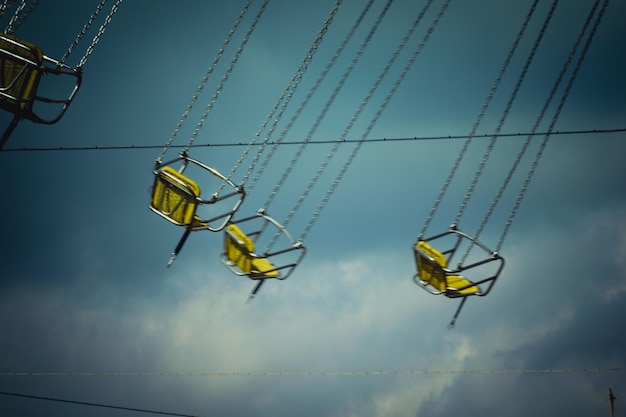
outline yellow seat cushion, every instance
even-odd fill
[[[253,277],[277,277],[279,272],[276,268],[268,259],[255,256],[254,253],[255,246],[253,241],[237,226],[229,223],[225,241],[225,249],[226,257],[244,273]]]
[[[469,280],[461,276],[456,276],[448,275],[447,278],[447,291],[457,294],[467,295],[480,293],[480,289]],[[456,290],[458,288],[463,288],[460,292]],[[465,288],[462,287],[465,287],[469,285],[469,287]]]
[[[178,224],[185,225],[194,223],[199,224],[202,220],[195,213],[197,205],[196,198],[200,196],[201,191],[199,186],[196,182],[185,176],[169,166],[165,166],[157,174],[154,185],[151,202],[152,207]]]
[[[445,256],[439,251],[427,243],[428,242],[420,241],[417,244],[417,248],[422,252],[430,257],[434,259],[437,264],[445,268],[447,265],[447,260]]]
[[[448,262],[445,256],[439,251],[424,241],[418,241],[417,247],[422,253],[433,259],[432,260],[427,258],[420,254],[418,261],[417,260],[420,279],[433,287],[439,291],[452,294],[457,294],[466,295],[475,294],[480,292],[479,288],[469,280],[462,276],[456,275],[447,275],[443,268],[447,266]],[[458,292],[459,288],[464,288]]]

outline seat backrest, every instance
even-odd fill
[[[446,278],[446,273],[443,268],[447,267],[447,259],[442,253],[424,241],[419,241],[416,245],[418,255],[416,259],[418,273],[421,280],[427,283],[439,291],[446,291],[447,287]]]
[[[249,274],[252,270],[252,255],[254,252],[254,243],[239,227],[234,224],[228,224],[225,236],[225,251],[226,257],[244,273]]]
[[[169,166],[165,166],[155,174],[155,179],[152,191],[151,207],[174,223],[180,225],[189,225],[193,223],[201,190],[197,183]]]
[[[35,45],[19,39],[9,34],[0,34],[0,102],[2,107],[10,111],[24,110],[32,108],[32,101],[38,86],[42,71],[43,54],[42,50]]]

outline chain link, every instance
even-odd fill
[[[605,0],[588,37],[574,69],[563,92],[559,103],[553,115],[550,125],[526,177],[501,235],[496,247],[496,251],[499,251],[514,220],[533,176],[550,137],[550,132],[553,131],[556,123],[582,64],[585,58],[590,45],[596,33],[610,0]],[[577,41],[570,55],[570,60],[578,47],[579,43],[583,35],[587,28],[600,0],[596,0],[595,4],[590,12]]]
[[[265,148],[273,131],[280,120],[286,108],[293,96],[306,71],[326,33],[343,0],[336,0],[336,1],[328,16],[309,49],[302,60],[299,66],[286,87],[281,94],[278,100],[261,126],[232,168],[227,177],[231,179],[241,166],[272,118],[275,118],[266,137],[260,146],[241,183],[246,183],[248,179],[253,171]]]
[[[77,36],[73,42],[60,60],[59,63],[64,64],[67,59],[82,39],[108,0],[102,0],[98,5],[95,10],[90,17],[87,22],[83,27],[81,31]]]
[[[16,9],[12,17],[6,27],[4,31],[4,32],[8,34],[12,34],[17,28],[13,27],[19,18],[20,14],[22,11],[26,6],[26,0],[22,0]]]
[[[91,44],[87,49],[84,55],[81,59],[77,67],[78,68],[82,68],[93,51],[95,47],[104,33],[108,25],[111,21],[113,16],[117,11],[119,7],[123,0],[117,0],[112,7],[111,10],[100,27],[97,33],[94,37]]]
[[[474,136],[498,88],[514,54],[528,26],[530,20],[536,9],[539,0],[535,0],[532,5],[519,31],[510,51],[501,68],[480,110],[476,120],[455,161],[452,168],[441,189],[426,219],[418,236],[418,241],[422,238],[431,222],[442,201],[444,196],[447,191]]]
[[[262,16],[270,0],[265,0],[235,54],[220,83],[216,89],[210,101],[196,126],[184,151],[187,152],[197,137],[205,122],[217,99],[224,87],[244,49]]]
[[[480,177],[489,158],[504,124],[508,116],[530,66],[532,63],[537,50],[540,44],[554,14],[555,9],[558,4],[558,0],[554,0],[544,22],[523,67],[507,103],[503,111],[493,136],[485,151],[468,189],[457,214],[455,219],[454,224],[458,224],[461,220],[463,214],[474,191]]]
[[[177,136],[187,118],[206,85],[209,79],[222,57],[225,50],[232,39],[249,8],[253,0],[248,0],[244,6],[218,51],[209,68],[200,83],[174,129],[167,141],[160,154],[157,158],[157,163],[160,163],[163,158]]]
[[[309,132],[289,163],[281,178],[275,185],[272,191],[269,195],[263,207],[267,209],[271,204],[284,184],[300,158],[308,144],[317,130],[323,119],[363,53],[374,32],[379,25],[382,18],[387,12],[388,6],[381,13],[378,19],[375,23],[370,34],[362,44],[357,53],[344,73],[343,77],[337,84],[327,102],[317,118]],[[373,0],[370,0],[366,5],[348,33],[317,80],[313,87],[307,95],[298,109],[282,133],[279,139],[265,159],[264,163],[257,171],[254,181],[249,187],[250,190],[261,175],[265,167],[273,155],[295,121],[314,93],[326,77],[329,72],[362,22],[365,16],[373,4]]]

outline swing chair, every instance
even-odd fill
[[[414,277],[415,283],[430,293],[436,295],[443,295],[449,298],[456,298],[472,296],[485,296],[490,292],[498,277],[504,265],[504,260],[496,251],[492,251],[483,244],[467,234],[462,232],[452,225],[448,231],[425,239],[418,240],[414,247],[414,253],[417,271]],[[470,262],[462,258],[456,266],[452,266],[463,250],[475,248],[480,250],[481,254]]]
[[[245,192],[243,188],[236,185],[216,170],[188,156],[184,151],[180,156],[166,163],[157,163],[153,171],[154,179],[151,195],[150,206],[151,210],[171,223],[185,228],[185,232],[173,252],[168,263],[168,267],[172,264],[192,231],[208,230],[214,232],[221,231],[229,222],[245,198]],[[207,199],[201,197],[201,189],[198,183],[185,174],[185,170],[190,166],[197,167],[204,173],[210,174],[210,178],[230,187],[231,191],[223,194],[214,193]],[[231,208],[223,210],[218,214],[206,216],[198,211],[204,206],[213,206],[223,201],[235,201],[232,205],[225,204]],[[171,166],[180,162],[180,166],[177,170]]]
[[[306,250],[302,243],[294,239],[284,226],[268,215],[261,208],[256,215],[232,222],[227,226],[224,236],[224,250],[218,259],[232,272],[236,275],[243,276],[259,282],[250,294],[249,301],[254,298],[266,279],[274,279],[283,280],[287,279],[306,254]],[[257,247],[272,235],[272,242],[279,242],[282,246],[279,250],[266,249],[261,253]],[[270,243],[267,248],[272,248],[274,243]]]
[[[43,54],[41,49],[34,45],[10,34],[2,33],[0,37],[0,107],[14,114],[18,117],[25,118],[37,123],[54,124],[60,120],[70,104],[79,88],[82,78],[81,68],[74,69]],[[38,96],[36,93],[41,77],[50,74],[67,76],[75,78],[74,85],[67,98],[59,99]],[[52,117],[41,115],[35,112],[33,106],[36,101],[48,103],[57,103],[61,105],[59,112]]]
[[[75,69],[68,66],[43,54],[41,49],[35,45],[7,33],[1,33],[0,38],[0,107],[14,115],[13,121],[5,133],[7,139],[13,129],[21,119],[27,119],[33,122],[43,124],[54,124],[60,120],[73,100],[80,86],[82,79],[82,72],[80,67]],[[73,86],[66,98],[52,98],[38,95],[38,88],[42,77],[49,75],[70,77],[74,79]],[[36,103],[46,103],[43,105],[57,106],[58,110],[55,114],[45,114],[37,108]]]
[[[92,52],[122,0],[117,0],[83,57],[75,68],[66,65],[65,61],[90,27],[107,0],[102,0],[90,18],[62,58],[57,60],[44,55],[42,49],[32,43],[14,36],[13,33],[38,2],[31,4],[31,10],[24,12],[25,0],[18,6],[4,33],[0,33],[0,108],[12,114],[13,118],[0,139],[0,150],[20,121],[26,119],[39,124],[55,124],[61,119],[72,102],[82,82],[82,69],[88,57]],[[51,97],[41,92],[40,85],[42,78],[50,75],[62,77],[66,82],[65,92],[56,97]]]
[[[457,229],[456,225],[452,225],[448,231],[424,239],[419,238],[413,248],[417,271],[413,278],[415,283],[430,294],[437,295],[442,295],[449,298],[461,298],[461,301],[448,327],[453,328],[463,306],[468,297],[475,296],[486,296],[491,290],[499,276],[504,266],[504,260],[497,251],[493,251],[473,237]],[[479,251],[478,255],[474,254],[470,261],[467,256],[475,247]]]

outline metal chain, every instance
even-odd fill
[[[21,25],[37,6],[39,4],[39,0],[33,0],[30,5],[28,9],[20,14],[18,20],[13,24],[12,29],[14,31],[18,29]]]
[[[504,124],[509,114],[513,104],[516,99],[522,84],[525,78],[529,68],[533,61],[537,50],[550,23],[559,0],[554,0],[550,9],[545,19],[538,35],[528,56],[507,103],[506,104],[492,138],[485,151],[464,198],[460,206],[453,224],[458,224],[461,220],[463,214],[474,191],[480,177],[489,158]]]
[[[98,5],[82,29],[68,49],[63,56],[59,61],[63,65],[67,59],[84,36],[108,0],[102,0]]]
[[[4,15],[9,8],[13,6],[16,0],[4,0],[2,4],[0,6],[0,17]]]
[[[296,90],[326,33],[343,0],[336,0],[334,5],[312,44],[302,60],[299,66],[286,87],[281,94],[278,100],[261,126],[232,168],[227,177],[230,179],[241,166],[243,162],[256,143],[256,142],[271,120],[274,118],[274,122],[270,128],[269,133],[259,147],[259,149],[247,171],[242,182],[245,183],[250,176],[255,167],[269,140],[271,134],[280,120],[286,108],[293,96]]]
[[[208,116],[236,65],[244,49],[262,16],[270,0],[265,0],[252,23],[235,54],[221,81],[217,87],[210,101],[195,128],[186,147],[183,152],[187,152],[193,144],[204,124]]]
[[[87,49],[84,55],[81,59],[77,67],[78,69],[82,68],[93,51],[95,47],[104,33],[108,25],[111,21],[113,16],[117,11],[119,7],[123,0],[117,0],[112,7],[110,12],[106,17],[103,23],[94,37],[91,44]]]
[[[590,23],[591,16],[594,14],[599,4],[599,0],[596,1],[577,39],[568,56],[568,57],[556,79],[533,126],[504,181],[475,234],[475,239],[478,239],[495,209],[513,176],[538,129],[546,113],[548,108],[555,96],[558,88],[564,77],[582,40],[583,35]],[[469,254],[470,248],[468,247],[460,262],[462,264]]]
[[[19,18],[20,14],[25,7],[27,2],[25,1],[27,0],[21,0],[20,4],[16,9],[12,17],[6,27],[4,31],[5,33],[10,34],[14,32],[16,28],[15,29],[14,25],[17,21]]]
[[[387,4],[381,12],[365,40],[364,40],[328,99],[324,107],[318,116],[304,140],[292,158],[281,178],[275,185],[274,188],[268,197],[263,207],[267,209],[271,204],[294,168],[306,147],[317,130],[322,121],[362,55],[389,8],[393,0],[388,0]],[[365,16],[373,4],[373,0],[370,0],[366,5],[350,30],[326,67],[318,79],[314,87],[316,89],[321,83],[335,62],[362,22]],[[300,107],[299,112],[305,106],[314,91],[312,89],[310,93]],[[268,160],[276,150],[279,147],[275,145],[267,159]],[[287,128],[281,136],[281,142],[287,130]],[[290,125],[296,120],[292,118]]]
[[[441,203],[444,196],[448,189],[473,138],[496,92],[518,46],[528,26],[530,20],[536,9],[539,0],[535,0],[532,5],[519,31],[510,51],[501,68],[483,104],[475,122],[454,163],[452,168],[441,189],[430,211],[418,236],[418,240],[422,238],[425,233]]]
[[[310,100],[328,74],[362,22],[365,16],[371,7],[374,0],[369,0],[348,33],[345,37],[316,81],[303,100],[299,107],[293,115],[270,150],[257,170],[254,177],[247,186],[247,191],[250,192],[254,187],[262,175],[269,162],[273,157],[279,146],[283,141],[287,134]],[[274,188],[263,207],[267,209],[299,159],[310,140],[319,123],[321,117],[318,117],[318,121],[314,125],[315,127],[305,138],[287,166],[287,168],[280,180],[276,183]],[[333,94],[336,95],[337,91],[340,87],[336,87]]]
[[[157,159],[156,160],[159,164],[172,144],[181,128],[205,87],[211,75],[221,59],[225,50],[232,39],[249,8],[253,0],[248,0],[241,11],[238,17],[234,23],[212,62],[192,97],[185,110],[182,114],[178,122]]]
[[[329,153],[290,213],[286,219],[285,224],[290,222],[306,198],[337,151],[340,145],[345,139],[366,106],[382,82],[399,55],[406,45],[432,3],[432,0],[426,3],[383,69],[352,117],[333,148]],[[383,111],[411,66],[450,2],[449,0],[444,5],[420,44],[416,49],[372,119],[365,132],[342,167],[339,173],[331,184],[300,236],[299,241],[302,242],[306,237],[319,217],[359,151],[365,139],[378,120]]]
[[[549,127],[534,160],[526,178],[517,197],[516,201],[507,221],[507,222],[495,249],[499,251],[514,220],[533,176],[550,137],[550,132],[553,130],[574,82],[587,53],[590,45],[595,35],[610,0],[605,0],[588,37],[574,69],[569,79],[566,87],[562,94],[561,99],[556,109]],[[581,37],[586,29],[595,9],[595,4],[581,33]]]
[[[319,217],[322,211],[326,206],[330,198],[343,178],[349,167],[357,155],[363,143],[375,125],[407,74],[410,69],[442,18],[452,0],[446,0],[425,34],[421,42],[413,52],[403,69],[367,127],[356,146],[339,173],[335,180],[331,185],[300,237],[300,241],[303,241],[308,234]],[[428,1],[422,11],[405,37],[401,46],[402,49],[433,1]],[[377,85],[381,82],[385,75],[381,72],[381,76],[377,81]],[[391,61],[383,71],[385,73],[387,72],[392,63]],[[373,88],[368,96],[368,101],[375,88]],[[397,54],[392,58],[394,62],[397,56]],[[399,47],[397,53],[401,52]],[[358,113],[360,114],[362,107]]]

